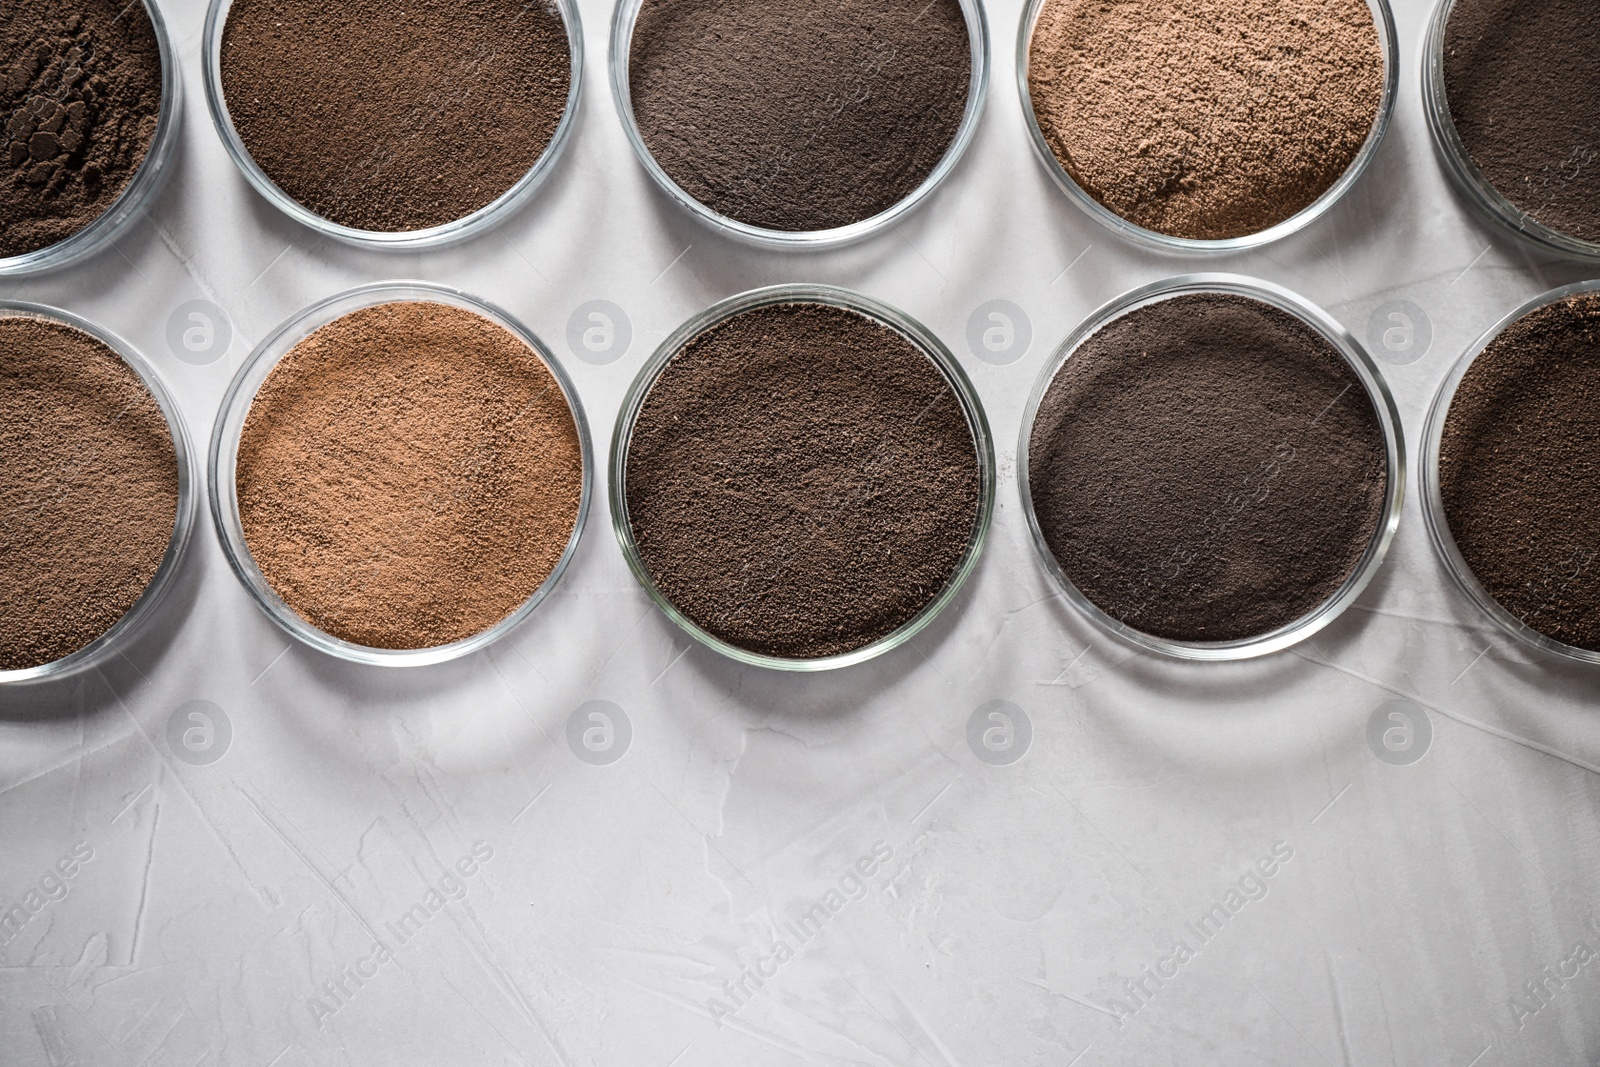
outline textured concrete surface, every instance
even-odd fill
[[[260,339],[301,306],[365,281],[410,277],[457,285],[507,307],[555,347],[575,380],[602,455],[627,382],[665,334],[711,301],[762,283],[826,280],[887,300],[928,324],[964,359],[995,425],[1002,473],[994,535],[980,570],[956,604],[911,645],[868,665],[814,678],[743,669],[689,643],[635,587],[609,530],[602,487],[577,559],[557,593],[521,628],[488,651],[444,667],[398,672],[348,666],[294,645],[255,608],[226,566],[204,513],[186,578],[148,638],[73,684],[0,694],[0,900],[27,913],[0,946],[0,1060],[6,1067],[385,1064],[700,1065],[892,1064],[901,1067],[1592,1064],[1600,1059],[1600,729],[1594,724],[1600,673],[1520,651],[1445,582],[1412,493],[1390,561],[1353,610],[1307,645],[1240,666],[1169,663],[1103,637],[1056,596],[1034,558],[1017,501],[1013,455],[1025,398],[1052,347],[1095,307],[1133,286],[1192,269],[1234,270],[1289,286],[1379,344],[1397,299],[1431,336],[1387,365],[1414,457],[1427,403],[1457,355],[1513,306],[1586,270],[1536,258],[1466,215],[1436,169],[1421,113],[1417,66],[1425,4],[1399,3],[1404,85],[1394,127],[1367,179],[1323,222],[1266,250],[1196,263],[1123,246],[1057,193],[1028,149],[1012,73],[1019,0],[993,4],[995,76],[978,140],[946,186],[899,227],[855,248],[804,257],[749,251],[701,227],[657,194],[628,150],[605,83],[606,3],[585,0],[587,79],[575,138],[537,201],[494,232],[447,251],[377,255],[319,239],[254,196],[222,151],[199,93],[201,0],[161,0],[183,53],[187,115],[177,172],[147,217],[94,260],[40,279],[0,281],[0,295],[71,307],[124,335],[153,360],[203,440],[230,377]],[[568,322],[589,301],[610,301],[628,316],[630,345],[609,365],[576,358]],[[1032,326],[1027,351],[977,359],[967,341],[973,311],[993,299],[1016,304]],[[192,309],[221,308],[230,326],[226,350],[179,353]]]

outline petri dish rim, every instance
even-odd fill
[[[1196,273],[1150,283],[1118,296],[1094,312],[1058,346],[1037,378],[1024,412],[1017,450],[1017,477],[1022,506],[1038,561],[1072,606],[1103,632],[1134,647],[1177,659],[1207,662],[1237,661],[1276,653],[1312,637],[1336,619],[1362,594],[1381,566],[1398,529],[1406,487],[1406,447],[1400,413],[1382,372],[1354,336],[1323,310],[1290,290],[1262,280],[1233,274]],[[1178,296],[1201,293],[1236,295],[1253,299],[1293,315],[1327,340],[1351,366],[1366,389],[1383,433],[1387,458],[1387,484],[1381,517],[1355,570],[1338,591],[1310,613],[1282,627],[1252,637],[1216,642],[1181,641],[1148,634],[1112,617],[1082,593],[1060,567],[1045,538],[1033,504],[1029,467],[1030,440],[1040,404],[1057,375],[1083,343],[1110,323],[1138,309]]]
[[[1600,292],[1600,278],[1558,288],[1530,299],[1498,321],[1458,358],[1436,393],[1428,413],[1423,439],[1422,476],[1423,512],[1429,539],[1452,584],[1507,634],[1529,649],[1583,663],[1600,665],[1600,651],[1584,649],[1558,641],[1529,626],[1502,606],[1478,581],[1451,533],[1443,502],[1439,468],[1445,426],[1456,391],[1475,361],[1507,328],[1533,312],[1577,295]]]
[[[812,231],[786,231],[757,226],[723,215],[696,199],[675,182],[658,163],[644,141],[633,112],[629,76],[633,30],[644,0],[618,0],[612,20],[608,64],[613,101],[631,148],[646,172],[671,201],[700,221],[747,245],[791,251],[803,251],[837,247],[861,241],[890,227],[923,203],[955,168],[975,137],[987,96],[991,60],[988,21],[984,0],[957,0],[966,19],[971,55],[971,77],[963,116],[956,133],[937,165],[914,191],[877,215],[841,227]]]
[[[531,200],[552,172],[569,139],[576,120],[583,82],[583,37],[581,20],[575,0],[546,0],[562,17],[569,45],[570,79],[564,109],[551,139],[542,154],[522,177],[495,200],[467,215],[436,226],[406,231],[377,231],[345,226],[318,215],[279,187],[254,160],[233,126],[222,83],[221,48],[227,17],[234,0],[209,0],[201,46],[202,72],[208,113],[224,149],[252,188],[277,210],[314,231],[349,244],[371,248],[411,251],[446,246],[474,236],[501,223]]]
[[[174,528],[156,572],[132,607],[100,637],[65,657],[33,667],[0,672],[0,686],[47,681],[67,677],[97,666],[116,650],[117,645],[136,635],[167,597],[189,551],[200,495],[200,474],[188,430],[177,403],[158,376],[152,364],[117,334],[87,319],[58,307],[21,301],[0,299],[0,319],[20,317],[55,321],[79,330],[106,345],[134,372],[154,398],[164,418],[173,443],[178,475],[177,505],[174,518]]]
[[[518,626],[547,599],[567,570],[584,532],[591,504],[594,480],[594,455],[586,417],[573,383],[548,346],[506,311],[462,290],[421,281],[389,281],[368,284],[344,291],[306,307],[283,322],[246,359],[228,386],[210,441],[208,461],[209,502],[214,526],[231,570],[261,610],[281,628],[304,645],[345,661],[384,667],[416,667],[448,662],[485,648]],[[240,436],[258,389],[288,352],[317,329],[361,309],[394,302],[433,302],[473,312],[509,331],[532,350],[549,369],[562,390],[579,434],[583,481],[577,515],[565,549],[545,581],[508,616],[487,629],[452,643],[418,649],[379,649],[340,639],[312,625],[274,592],[248,549],[239,515],[236,476]]]
[[[1378,112],[1364,144],[1341,177],[1317,199],[1296,214],[1264,230],[1234,238],[1205,240],[1177,237],[1139,226],[1105,207],[1078,184],[1053,153],[1039,125],[1029,87],[1030,45],[1036,23],[1046,0],[1028,0],[1020,22],[1016,55],[1017,87],[1030,142],[1036,157],[1056,186],[1079,208],[1103,227],[1135,244],[1165,252],[1197,256],[1222,254],[1257,248],[1283,239],[1313,224],[1334,208],[1362,178],[1377,155],[1391,123],[1398,95],[1400,56],[1397,31],[1389,0],[1365,0],[1373,15],[1385,66],[1383,86]]]
[[[608,482],[613,530],[632,574],[658,609],[697,642],[742,664],[783,671],[817,673],[862,663],[902,646],[922,630],[953,601],[978,564],[989,534],[995,503],[996,462],[988,420],[974,387],[949,349],[929,329],[896,308],[856,292],[834,286],[810,284],[783,284],[743,292],[718,302],[685,321],[661,343],[631,383],[617,417],[611,446]],[[939,593],[906,623],[866,646],[836,655],[810,658],[773,656],[748,650],[716,637],[685,616],[656,585],[642,559],[632,533],[627,507],[626,466],[632,430],[648,393],[672,358],[692,339],[709,328],[736,315],[762,307],[793,303],[815,303],[852,310],[895,330],[913,344],[940,372],[959,402],[973,437],[980,478],[978,511],[966,550]]]

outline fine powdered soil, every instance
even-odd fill
[[[1241,237],[1268,229],[1307,208],[1336,183],[1353,162],[1375,125],[1382,99],[1385,69],[1377,28],[1365,0],[1046,0],[1031,36],[1027,80],[1035,116],[1051,151],[1081,188],[1112,212],[1146,229],[1182,239],[1213,240]]]
[[[19,316],[0,317],[0,451],[7,475],[0,482],[0,670],[22,670],[62,659],[103,635],[133,607],[159,570],[175,528],[179,477],[174,443],[158,403],[135,373],[103,342],[67,324]]]
[[[1350,365],[1328,341],[1299,319],[1259,301],[1235,295],[1191,294],[1150,304],[1108,324],[1080,346],[1050,383],[1031,431],[1028,461],[1029,488],[1041,533],[1066,577],[1103,612],[1146,634],[1179,641],[1212,642],[1260,637],[1307,616],[1334,595],[1352,576],[1380,525],[1387,486],[1386,442],[1368,393]]]
[[[1440,487],[1449,531],[1478,582],[1507,611],[1537,631],[1568,645],[1600,652],[1600,296],[1583,295],[1540,308],[1510,325],[1475,359],[1454,394],[1444,428],[1439,465]]]
[[[579,431],[559,383],[537,354],[511,332],[471,312],[442,304],[405,301],[359,310],[320,328],[285,355],[260,387],[242,428],[236,475],[239,513],[247,546],[272,589],[300,616],[324,632],[362,646],[386,649],[421,649],[453,643],[486,630],[509,616],[546,581],[566,549],[577,520],[584,475]]]
[[[629,81],[633,110],[644,141],[661,168],[687,193],[722,215],[752,225],[783,231],[816,231],[845,226],[879,214],[913,193],[934,170],[955,138],[966,104],[971,78],[971,45],[958,0],[817,0],[800,5],[763,0],[644,0],[631,42]]]
[[[0,121],[4,121],[4,142],[0,149],[0,258],[37,251],[73,236],[104,214],[133,179],[153,140],[159,119],[162,69],[154,28],[142,2],[125,0],[5,0],[0,6]]]
[[[790,658],[818,658],[863,648],[913,619],[938,595],[959,565],[975,534],[981,475],[974,437],[951,386],[920,349],[897,331],[851,310],[805,303],[764,307],[739,314],[701,332],[670,360],[646,396],[630,438],[624,477],[629,518],[641,558],[658,588],[686,617],[714,636],[751,652]]]
[[[430,228],[463,218],[495,201],[513,187],[545,153],[564,111],[571,78],[570,49],[558,11],[541,0],[356,0],[235,0],[226,19],[221,52],[221,79],[231,122],[256,164],[289,196],[324,219],[355,229],[398,232]]]
[[[1600,23],[1593,0],[1457,0],[1447,23],[1444,46],[1446,95],[1454,124],[1471,159],[1497,191],[1518,208],[1549,228],[1591,242],[1600,242]]]

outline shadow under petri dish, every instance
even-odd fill
[[[585,473],[580,434],[563,389],[537,352],[499,324],[453,305],[420,301],[382,304],[352,312],[316,330],[286,353],[260,385],[243,423],[235,473],[240,524],[250,553],[272,590],[307,623],[339,639],[370,648],[416,651],[472,638],[506,619],[544,584],[565,552],[577,521]]]

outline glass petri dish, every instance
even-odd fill
[[[570,82],[564,108],[549,145],[531,168],[500,197],[466,216],[429,228],[396,232],[359,229],[342,225],[316,214],[282,190],[256,163],[233,126],[222,85],[221,64],[222,39],[233,0],[210,0],[202,40],[202,65],[207,105],[213,123],[227,153],[255,191],[285,215],[317,232],[358,246],[408,250],[438,247],[469,238],[503,221],[530,200],[549,175],[566,144],[575,121],[582,84],[583,41],[580,17],[574,0],[548,0],[558,11],[566,28],[570,57]]]
[[[663,341],[632,383],[618,415],[610,453],[609,484],[613,528],[631,571],[655,605],[695,641],[740,663],[771,669],[801,672],[827,671],[863,662],[903,645],[923,629],[953,600],[978,563],[993,519],[995,459],[988,421],[974,389],[950,351],[927,328],[895,308],[849,290],[825,285],[787,284],[753,290],[725,299],[688,320]],[[955,395],[975,443],[979,469],[979,508],[965,551],[938,594],[904,624],[870,644],[840,654],[811,658],[774,656],[748,650],[713,635],[683,614],[655,583],[634,539],[628,508],[626,475],[629,447],[635,424],[648,394],[670,360],[693,338],[716,324],[755,308],[794,303],[819,304],[854,311],[890,328],[912,343],[934,365]]]
[[[1203,240],[1171,236],[1137,225],[1105,207],[1078,184],[1053,153],[1038,123],[1029,86],[1030,45],[1036,24],[1046,0],[1028,0],[1019,28],[1016,58],[1017,85],[1028,134],[1036,156],[1058,188],[1086,214],[1123,239],[1166,252],[1193,254],[1226,253],[1259,247],[1283,239],[1321,218],[1356,185],[1375,157],[1391,122],[1398,90],[1399,68],[1397,33],[1389,0],[1367,0],[1377,31],[1385,69],[1379,110],[1366,140],[1345,173],[1316,200],[1296,214],[1264,230],[1236,238]]]
[[[1506,329],[1529,314],[1573,296],[1600,291],[1600,280],[1591,280],[1553,290],[1523,304],[1489,329],[1452,367],[1430,407],[1423,438],[1422,477],[1423,510],[1429,537],[1453,584],[1505,632],[1529,648],[1584,663],[1600,664],[1600,652],[1576,647],[1554,639],[1526,624],[1501,605],[1477,579],[1452,535],[1444,506],[1439,466],[1446,421],[1457,390],[1475,361]]]
[[[170,591],[187,553],[198,507],[199,487],[198,472],[187,429],[176,402],[161,382],[152,365],[123,339],[94,323],[57,307],[0,299],[0,318],[22,317],[56,322],[75,328],[108,346],[136,375],[158,404],[171,436],[178,473],[177,504],[173,530],[155,574],[133,606],[102,635],[75,652],[51,662],[20,670],[0,670],[0,684],[40,682],[69,676],[98,665],[144,626]]]
[[[594,476],[594,459],[587,421],[570,378],[541,340],[503,309],[459,290],[423,282],[396,281],[369,284],[346,291],[306,308],[282,324],[256,348],[231,381],[211,438],[208,467],[210,508],[222,547],[233,573],[268,617],[299,642],[337,658],[364,664],[394,667],[422,666],[456,659],[488,646],[524,621],[548,596],[562,578],[579,544],[589,514]],[[583,481],[576,519],[565,549],[547,578],[517,609],[493,626],[453,643],[418,649],[380,649],[358,644],[333,636],[308,622],[273,590],[251,553],[245,538],[238,507],[237,460],[242,431],[259,388],[286,354],[316,330],[357,310],[395,302],[435,303],[469,311],[500,326],[535,352],[561,387],[578,432],[582,459]]]
[[[128,184],[102,215],[74,234],[56,243],[28,253],[0,259],[0,277],[38,273],[66,265],[100,250],[115,240],[152,200],[170,169],[182,119],[181,74],[167,26],[154,0],[142,0],[152,25],[159,52],[161,68],[160,110],[155,131],[143,161]]]
[[[1432,14],[1425,35],[1422,85],[1424,109],[1436,156],[1449,181],[1475,211],[1492,224],[1536,247],[1570,257],[1600,260],[1600,243],[1586,241],[1548,227],[1513,204],[1496,189],[1473,161],[1459,135],[1450,108],[1445,85],[1444,44],[1448,23],[1457,0],[1440,0]]]
[[[634,114],[631,99],[629,68],[633,31],[644,0],[619,0],[614,12],[609,53],[609,71],[614,102],[631,147],[648,174],[672,201],[701,221],[747,244],[795,251],[835,247],[859,241],[895,224],[923,202],[954,168],[974,138],[987,92],[989,69],[989,43],[987,18],[982,0],[958,0],[966,22],[971,53],[971,75],[965,108],[955,136],[937,165],[911,194],[875,216],[841,227],[812,231],[785,231],[756,226],[723,215],[691,196],[666,173],[645,143]]]
[[[1304,641],[1331,623],[1359,597],[1381,566],[1398,527],[1405,492],[1406,456],[1402,426],[1396,404],[1378,368],[1356,339],[1327,313],[1288,290],[1264,281],[1228,274],[1192,274],[1141,286],[1106,304],[1067,337],[1040,373],[1025,410],[1017,453],[1017,474],[1023,509],[1040,563],[1074,607],[1104,633],[1133,646],[1179,659],[1198,661],[1233,661],[1265,656]],[[1355,569],[1337,591],[1311,612],[1278,629],[1246,638],[1212,642],[1175,640],[1145,633],[1110,615],[1092,601],[1065,574],[1046,541],[1035,507],[1030,483],[1029,450],[1034,424],[1044,397],[1060,370],[1083,344],[1110,323],[1134,311],[1175,297],[1193,294],[1228,294],[1249,298],[1289,314],[1311,328],[1337,350],[1365,387],[1382,432],[1387,460],[1387,484],[1379,521]]]

